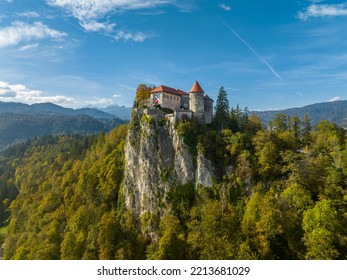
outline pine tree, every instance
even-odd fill
[[[311,132],[312,126],[311,128],[310,119],[309,117],[306,113],[303,120],[302,138],[302,140],[301,140],[303,147],[308,146],[309,146],[312,141]]]
[[[222,86],[219,91],[219,92],[216,103],[214,119],[214,122],[220,130],[227,128],[230,121],[229,108],[229,102],[227,98],[227,94],[223,86]]]

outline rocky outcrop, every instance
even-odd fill
[[[203,155],[199,153],[197,157],[197,164],[195,180],[197,186],[198,185],[207,186],[211,186],[212,184],[213,173],[213,169],[210,161],[206,159]]]
[[[169,191],[172,186],[184,184],[190,182],[208,187],[212,185],[212,179],[213,175],[211,163],[202,155],[198,155],[196,161],[194,158],[173,125],[163,119],[159,120],[155,120],[139,112],[134,112],[125,145],[125,174],[123,187],[125,199],[126,207],[137,216],[141,216],[146,213],[153,213],[157,211],[163,211],[161,206],[165,203],[165,194]]]

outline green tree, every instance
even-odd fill
[[[241,225],[242,231],[249,240],[248,243],[251,247],[253,252],[262,259],[285,258],[287,249],[283,242],[281,242],[283,238],[282,213],[281,213],[278,200],[275,197],[272,191],[268,191],[264,196],[257,192],[253,194],[247,203]]]
[[[239,225],[236,214],[236,210],[233,206],[225,204],[216,200],[204,199],[200,201],[201,205],[193,207],[191,211],[191,220],[188,224],[188,235],[187,240],[190,247],[190,258],[207,259],[226,259],[235,258],[236,254],[237,232]]]
[[[291,132],[293,132],[296,140],[298,141],[299,140],[300,132],[300,128],[301,122],[299,117],[297,116],[299,115],[295,115],[292,119],[291,117],[290,125],[291,123],[290,128]]]
[[[307,147],[311,144],[312,140],[311,131],[312,130],[311,121],[308,115],[306,113],[302,122],[303,125],[301,134],[302,136],[301,142],[303,147]]]
[[[114,212],[106,213],[102,216],[101,220],[98,225],[99,232],[97,240],[99,248],[99,259],[114,259],[116,255],[116,251],[117,245],[121,237],[121,230],[120,225],[116,217]]]
[[[288,130],[289,126],[288,121],[288,116],[283,114],[276,114],[274,118],[270,123],[270,128],[276,133],[280,133],[285,131]]]
[[[328,200],[324,200],[316,203],[314,207],[304,212],[303,223],[303,228],[305,232],[304,237],[304,241],[307,248],[306,259],[337,259],[340,255],[336,247],[337,236],[339,233],[339,225],[340,227],[339,219],[337,211],[333,205],[332,201]]]
[[[229,110],[230,110],[229,106],[229,102],[228,100],[226,91],[225,91],[223,86],[219,89],[219,94],[218,94],[216,103],[214,119],[213,120],[215,124],[221,130],[227,128],[230,123],[230,119]]]
[[[178,260],[185,259],[187,244],[185,238],[183,229],[178,218],[171,214],[167,213],[162,217],[159,228],[160,226],[161,237],[158,244],[158,250],[151,256],[155,259],[170,260]]]

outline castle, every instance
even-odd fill
[[[212,122],[213,114],[213,101],[203,90],[197,81],[196,81],[188,93],[184,91],[161,85],[157,87],[151,91],[149,103],[151,108],[158,107],[159,104],[161,108],[168,108],[174,111],[172,114],[167,114],[164,116],[174,123],[180,120],[185,118],[190,119],[195,119],[201,123],[208,124]],[[152,108],[147,110],[147,114],[158,115]]]

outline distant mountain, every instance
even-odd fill
[[[0,102],[0,151],[9,145],[35,137],[50,134],[88,134],[92,133],[107,132],[117,125],[125,122],[114,115],[97,109],[88,108],[78,109],[72,109],[66,108],[50,103],[46,103],[29,105],[20,103],[12,103]]]
[[[294,108],[282,110],[270,111],[264,111],[260,112],[256,111],[252,112],[260,116],[263,122],[266,124],[273,119],[276,114],[287,114],[292,117],[292,116],[297,115],[302,119],[306,113],[309,116],[313,125],[317,124],[320,120],[327,120],[330,122],[334,122],[342,127],[347,128],[347,101],[336,101],[334,102],[330,102],[320,103],[314,104],[299,108]]]
[[[126,120],[130,120],[132,109],[131,107],[120,106],[116,105],[112,105],[103,109],[98,109],[111,114],[115,115],[121,119]]]
[[[116,115],[92,108],[88,108],[76,109],[67,108],[51,103],[39,103],[30,105],[21,103],[5,102],[0,102],[0,113],[12,113],[27,114],[50,113],[55,113],[67,115],[71,116],[86,115],[99,119],[114,119],[118,117]]]

